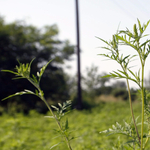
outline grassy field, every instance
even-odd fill
[[[110,128],[113,123],[114,125],[116,121],[122,124],[125,119],[127,121],[131,119],[130,117],[129,106],[128,102],[106,102],[108,103],[101,102],[100,104],[90,110],[86,110],[80,111],[74,110],[68,115],[70,130],[73,130],[72,135],[77,138],[73,139],[71,144],[74,150],[111,150],[113,146],[117,143],[118,135],[114,135],[106,136],[106,134],[100,134],[99,132],[104,130]],[[53,129],[58,129],[53,119],[45,118],[43,114],[39,114],[34,111],[30,111],[29,115],[17,114],[9,115],[4,113],[0,118],[0,149],[3,150],[49,150],[51,146],[61,141],[61,140]],[[140,104],[135,102],[134,107],[136,118],[141,111]],[[58,147],[52,148],[55,150],[67,150],[66,146],[62,143]],[[127,137],[121,137],[122,139]],[[48,115],[50,114],[45,114]]]

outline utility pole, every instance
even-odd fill
[[[80,65],[80,41],[79,26],[79,17],[78,4],[78,0],[75,0],[76,4],[76,26],[77,40],[77,63],[78,75],[77,92],[78,92],[77,95],[77,109],[81,110],[82,108],[82,101],[81,86],[81,80]]]

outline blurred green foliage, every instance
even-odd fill
[[[70,126],[70,130],[73,130],[72,135],[77,138],[73,140],[71,144],[74,150],[102,150],[111,149],[118,146],[117,144],[118,138],[114,135],[107,136],[106,134],[100,134],[99,132],[107,129],[112,127],[111,124],[115,124],[117,120],[120,124],[124,124],[124,121],[128,121],[132,118],[128,118],[130,115],[128,102],[115,102],[101,103],[95,107],[90,110],[85,110],[81,111],[73,110],[72,113],[68,114],[69,122]],[[52,119],[43,117],[45,115],[40,114],[33,110],[27,115],[23,115],[22,113],[11,113],[11,115],[3,114],[0,118],[1,122],[0,127],[0,144],[1,150],[36,150],[34,149],[43,150],[49,150],[50,147],[58,142],[61,138],[57,137],[57,133],[53,130],[56,126]],[[140,104],[134,102],[134,107],[135,115],[138,115],[141,110]],[[54,148],[54,150],[62,150],[67,149],[65,144],[60,144],[59,146]],[[126,136],[118,135],[120,138],[120,143],[123,144],[127,140]],[[150,148],[149,145],[148,149]],[[48,115],[50,114],[45,114]]]

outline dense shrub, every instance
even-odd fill
[[[112,93],[113,96],[118,98],[119,97],[123,99],[123,100],[127,100],[128,98],[128,93],[126,89],[122,88],[117,88],[113,90]]]

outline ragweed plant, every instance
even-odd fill
[[[115,61],[121,66],[121,70],[119,70],[111,72],[107,75],[104,77],[109,77],[121,79],[126,79],[127,86],[128,90],[130,107],[132,119],[134,126],[129,126],[130,130],[135,130],[136,134],[136,138],[135,140],[135,135],[132,139],[132,148],[135,149],[135,145],[139,146],[141,150],[144,150],[148,142],[150,135],[150,120],[149,122],[150,108],[148,103],[147,94],[147,93],[144,86],[144,75],[145,63],[148,56],[150,52],[150,40],[145,40],[147,41],[142,42],[144,37],[148,36],[149,35],[144,35],[144,33],[150,21],[150,20],[145,24],[141,25],[140,21],[138,19],[138,28],[136,24],[134,24],[133,29],[133,31],[131,31],[127,28],[126,30],[117,31],[117,32],[113,37],[111,41],[106,41],[100,38],[99,39],[104,42],[107,46],[108,47],[101,47],[104,49],[110,52],[107,54],[99,54],[101,55]],[[136,120],[134,116],[133,108],[132,103],[130,88],[129,80],[135,82],[138,86],[140,90],[141,94],[142,107],[141,118],[142,118],[141,123],[141,135],[139,135],[139,132],[137,126]],[[140,61],[141,65],[140,69],[136,72],[132,71],[130,66],[129,65],[131,61],[132,61],[134,57],[138,57]],[[120,47],[122,45],[126,46],[125,45],[130,47],[134,49],[136,53],[136,55],[130,55],[124,56],[122,52],[121,54]],[[147,129],[148,133],[144,135],[144,116],[146,116],[147,125]],[[107,130],[108,132],[117,133],[119,126],[117,122],[117,128],[113,128],[113,130]],[[146,138],[145,142],[144,138]]]
[[[17,72],[9,70],[1,70],[4,72],[8,72],[16,75],[16,78],[13,79],[20,79],[24,78],[26,79],[36,88],[34,92],[26,89],[24,91],[18,92],[3,99],[4,100],[5,100],[14,96],[27,94],[31,94],[36,96],[40,98],[45,104],[50,112],[52,116],[48,116],[48,118],[52,118],[55,119],[56,123],[58,127],[58,130],[54,130],[62,137],[63,140],[60,142],[52,146],[51,149],[61,143],[64,142],[67,144],[68,148],[68,149],[72,150],[70,143],[70,141],[74,138],[70,136],[68,120],[66,119],[65,123],[62,123],[62,118],[67,114],[68,110],[68,109],[71,105],[71,101],[70,100],[63,103],[63,105],[59,103],[58,104],[59,107],[53,106],[53,105],[51,106],[49,105],[44,96],[44,92],[41,90],[40,85],[41,78],[46,68],[49,64],[52,61],[50,61],[45,65],[41,68],[39,72],[37,72],[37,76],[36,76],[32,74],[32,76],[30,75],[31,69],[31,65],[33,61],[33,59],[30,63],[24,64],[23,64],[19,62],[19,66],[16,66],[15,70]],[[55,115],[55,112],[53,110],[54,108],[57,112]]]

